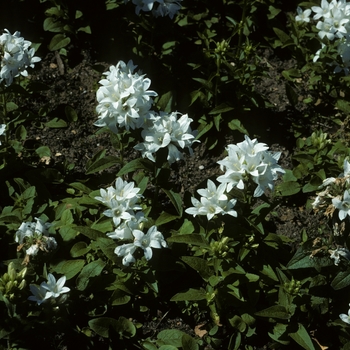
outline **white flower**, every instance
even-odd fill
[[[309,23],[310,21],[310,19],[311,9],[307,9],[303,11],[300,7],[297,7],[297,11],[298,15],[295,18],[296,21],[299,22],[304,22]]]
[[[136,260],[133,255],[137,248],[141,248],[143,249],[146,260],[150,260],[153,254],[151,248],[156,248],[167,247],[167,244],[162,234],[158,231],[156,226],[152,226],[145,235],[142,231],[136,229],[132,231],[132,235],[134,239],[133,243],[124,244],[116,248],[114,252],[117,256],[121,256],[123,257],[122,261],[123,265],[128,266]]]
[[[167,247],[167,244],[162,234],[158,231],[156,226],[152,226],[147,232],[146,234],[139,230],[135,230],[132,232],[134,237],[135,237],[134,244],[135,246],[143,249],[146,260],[150,260],[151,259],[153,254],[151,248],[156,248]]]
[[[321,39],[322,39],[326,36],[329,40],[333,40],[335,37],[336,29],[334,26],[334,22],[333,18],[327,18],[323,21],[325,22],[320,21],[316,24],[316,28],[319,29],[319,33],[318,34]]]
[[[347,215],[350,215],[350,194],[348,190],[346,190],[344,191],[343,200],[341,200],[337,197],[332,199],[332,203],[335,208],[339,210],[339,213],[338,213],[340,221],[345,219]]]
[[[66,276],[62,276],[56,283],[56,281],[55,277],[51,274],[49,272],[48,276],[48,280],[46,284],[46,282],[41,283],[41,287],[47,291],[46,296],[45,294],[45,299],[48,299],[52,297],[57,298],[62,294],[66,293],[70,291],[70,288],[66,287],[64,287],[64,285],[66,281]]]
[[[36,256],[39,251],[39,245],[37,244],[33,244],[30,248],[26,250],[26,254],[29,255]]]
[[[329,250],[329,253],[331,253],[330,258],[333,259],[334,259],[334,263],[337,267],[340,261],[340,256],[342,256],[348,260],[349,262],[350,260],[350,252],[348,249],[344,248],[336,248],[336,250]]]
[[[46,298],[45,298],[47,290],[42,286],[38,286],[34,284],[30,284],[30,291],[31,291],[33,295],[28,297],[28,300],[35,301],[39,305],[46,301],[48,299]]]
[[[157,93],[148,89],[152,80],[133,72],[136,67],[131,60],[126,64],[120,60],[116,66],[111,66],[108,72],[105,72],[106,79],[100,80],[101,87],[97,91],[96,96],[98,103],[96,109],[99,119],[93,124],[99,127],[108,126],[114,133],[118,133],[118,127],[125,127],[126,130],[140,128],[144,123],[147,118],[147,114],[153,103],[151,96],[157,96]]]
[[[227,150],[228,156],[219,162],[221,170],[225,171],[225,174],[218,177],[217,180],[222,183],[227,184],[227,192],[231,191],[233,187],[237,187],[239,189],[244,189],[244,182],[249,176],[259,186],[255,189],[254,196],[256,197],[261,196],[267,188],[274,190],[274,183],[273,181],[277,179],[279,174],[286,173],[277,163],[281,154],[280,152],[273,153],[268,151],[268,147],[265,143],[260,143],[255,139],[251,140],[247,135],[244,141],[235,145],[228,145]]]
[[[197,132],[191,130],[190,124],[193,120],[186,114],[182,115],[178,120],[177,116],[181,113],[173,112],[169,114],[161,111],[160,114],[151,113],[148,122],[148,126],[143,130],[141,134],[144,140],[144,142],[133,147],[142,153],[142,157],[146,157],[155,162],[154,154],[161,148],[167,148],[168,152],[167,161],[171,164],[178,160],[183,159],[183,156],[179,149],[188,148],[190,154],[194,154],[191,147],[194,142],[199,142],[198,140],[194,140]]]
[[[214,182],[209,179],[207,182],[207,189],[198,189],[197,192],[202,196],[199,202],[195,197],[191,197],[191,201],[194,206],[186,209],[185,212],[194,216],[199,215],[206,215],[208,220],[211,220],[215,215],[219,214],[223,215],[228,214],[235,217],[237,216],[237,212],[232,209],[236,203],[235,199],[228,200],[226,193],[225,195],[226,188],[226,184],[222,183],[216,188]]]
[[[339,317],[343,322],[350,324],[350,308],[348,311],[348,314],[340,314]],[[350,307],[350,304],[349,305]]]
[[[29,49],[31,42],[26,40],[20,36],[20,32],[16,31],[12,36],[7,29],[5,29],[5,33],[0,36],[0,50],[2,58],[1,65],[0,78],[0,82],[4,80],[7,86],[12,84],[14,78],[20,75],[28,76],[28,72],[25,69],[29,67],[33,68],[35,63],[41,60],[39,57],[34,57],[35,52],[34,48]]]
[[[318,19],[322,17],[325,18],[329,18],[331,15],[331,9],[332,9],[334,5],[333,2],[329,4],[327,0],[322,0],[321,5],[321,7],[315,6],[313,6],[311,7],[312,11],[316,13],[313,18],[314,20]]]

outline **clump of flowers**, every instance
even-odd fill
[[[157,93],[148,89],[151,83],[150,79],[134,71],[136,67],[131,60],[126,64],[120,60],[116,66],[111,66],[108,72],[102,73],[107,77],[99,82],[102,86],[98,89],[96,95],[98,103],[96,110],[98,114],[98,119],[94,124],[95,126],[102,127],[106,126],[115,133],[118,134],[118,128],[123,127],[128,130],[142,127],[148,117],[148,113],[153,103],[152,96],[157,96]]]
[[[117,247],[114,254],[123,258],[122,262],[126,267],[131,263],[135,262],[134,254],[138,247],[143,249],[146,260],[150,260],[153,254],[151,248],[156,248],[167,247],[167,244],[162,234],[158,231],[156,226],[152,226],[145,235],[143,232],[144,224],[147,220],[142,211],[135,212],[142,209],[138,202],[143,195],[139,194],[140,188],[134,186],[133,182],[124,181],[119,176],[115,183],[115,187],[111,186],[105,190],[101,188],[99,196],[94,198],[110,208],[103,212],[104,215],[113,219],[113,222],[116,227],[114,231],[107,234],[110,238],[120,240],[130,240],[134,242],[127,243]]]
[[[183,0],[132,0],[132,3],[136,5],[135,12],[138,16],[140,13],[140,11],[148,12],[152,11],[152,13],[155,17],[159,17],[159,16],[163,17],[168,16],[172,19],[178,12],[181,8],[180,4]],[[125,0],[125,3],[129,2],[129,0]]]
[[[34,68],[34,64],[42,60],[38,57],[34,56],[35,52],[35,49],[30,47],[32,43],[20,36],[20,32],[17,31],[12,35],[6,28],[4,33],[0,37],[0,53],[1,61],[0,82],[4,81],[7,86],[11,85],[14,78],[20,75],[24,76],[28,76],[27,68],[29,67]]]
[[[348,311],[348,314],[340,314],[339,317],[342,321],[348,324],[350,324],[350,308]],[[350,307],[350,304],[349,305]]]
[[[15,237],[15,241],[20,245],[16,248],[18,252],[24,248],[26,251],[26,255],[23,264],[27,265],[30,260],[30,256],[34,256],[38,254],[39,250],[49,252],[57,248],[57,243],[54,237],[49,237],[48,229],[52,225],[49,223],[44,223],[41,219],[35,218],[36,222],[23,222],[17,231]]]
[[[170,164],[183,158],[183,154],[178,150],[187,148],[192,156],[193,152],[192,147],[193,142],[198,142],[195,138],[197,132],[191,130],[190,124],[193,120],[186,114],[183,115],[178,119],[179,112],[173,112],[169,114],[161,111],[160,114],[152,114],[148,123],[149,126],[144,128],[141,134],[144,140],[144,142],[137,145],[134,148],[142,153],[142,157],[146,157],[152,161],[155,162],[154,154],[161,148],[168,148],[168,153],[167,159]]]
[[[346,75],[349,73],[350,61],[349,59],[350,55],[349,34],[350,30],[350,7],[348,2],[341,0],[333,0],[329,2],[326,0],[321,0],[321,6],[312,6],[311,9],[307,9],[303,11],[299,6],[297,9],[297,15],[295,18],[296,22],[303,23],[310,23],[311,21],[310,17],[312,12],[314,13],[312,19],[316,22],[316,27],[318,30],[318,37],[322,40],[320,49],[316,52],[313,60],[316,62],[319,58],[322,51],[327,49],[327,41],[335,41],[338,53],[342,61],[341,63],[333,62],[329,64],[335,66],[334,73],[344,71]]]
[[[66,296],[61,295],[70,292],[70,288],[64,286],[66,280],[66,276],[62,276],[56,283],[56,279],[50,272],[47,277],[48,278],[47,282],[42,282],[39,286],[34,284],[30,284],[30,290],[33,295],[28,297],[28,300],[35,301],[39,305],[45,302],[50,299],[54,303],[61,303],[66,300]]]
[[[349,215],[350,217],[350,163],[345,159],[343,164],[344,172],[340,174],[337,178],[332,177],[324,180],[322,185],[318,188],[323,189],[323,190],[317,193],[317,196],[312,204],[314,211],[322,211],[327,217],[332,217],[335,211],[337,210],[339,219],[342,221]]]
[[[206,215],[208,220],[211,220],[214,216],[219,214],[223,215],[227,214],[237,218],[237,212],[233,208],[238,200],[232,199],[229,200],[227,194],[225,194],[226,188],[226,184],[222,184],[216,187],[214,182],[209,179],[207,182],[207,188],[203,189],[198,189],[197,192],[202,196],[199,202],[194,196],[191,200],[194,207],[186,208],[185,212],[194,216],[199,215]]]
[[[250,179],[257,184],[254,193],[254,197],[260,197],[267,189],[274,190],[274,181],[279,177],[277,176],[286,172],[277,164],[282,152],[274,152],[268,151],[268,146],[264,143],[260,143],[255,139],[251,140],[248,136],[245,135],[245,141],[241,142],[236,145],[228,145],[226,149],[229,155],[219,162],[220,168],[226,173],[216,178],[219,182],[227,184],[227,192],[230,192],[232,188],[236,187],[242,190],[245,188],[245,183]]]

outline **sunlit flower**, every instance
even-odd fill
[[[64,286],[64,285],[66,281],[66,276],[62,276],[56,283],[56,278],[51,274],[49,272],[48,277],[48,281],[41,284],[41,287],[47,291],[44,299],[48,299],[52,297],[57,298],[62,294],[66,293],[70,291],[70,288]]]
[[[341,200],[337,197],[332,199],[332,203],[335,208],[338,209],[339,212],[338,213],[340,221],[345,219],[347,215],[350,215],[350,194],[348,190],[346,190],[344,191],[343,200]]]
[[[145,235],[140,229],[132,230],[133,243],[124,244],[115,248],[115,254],[118,256],[123,257],[122,262],[123,265],[128,266],[135,261],[134,254],[137,248],[143,249],[146,260],[150,260],[153,255],[152,248],[156,248],[167,247],[167,244],[162,234],[158,231],[156,226],[152,226]]]
[[[100,127],[106,126],[115,133],[118,133],[118,128],[123,127],[127,130],[131,129],[140,128],[144,123],[147,118],[147,114],[153,103],[152,96],[157,96],[157,93],[148,89],[151,83],[150,79],[136,73],[134,71],[136,67],[131,60],[126,65],[123,61],[119,61],[117,65],[109,67],[109,71],[103,74],[107,77],[99,82],[101,86],[97,91],[96,95],[98,103],[96,110],[98,114],[98,119],[93,125]]]
[[[286,173],[277,163],[282,153],[278,152],[273,153],[268,151],[268,146],[264,143],[260,143],[255,139],[252,140],[245,134],[245,141],[239,143],[235,145],[228,145],[226,149],[228,154],[223,160],[217,161],[220,166],[221,170],[225,171],[225,174],[218,177],[217,180],[222,183],[227,184],[227,192],[231,191],[233,187],[237,187],[239,189],[245,189],[244,181],[250,177],[258,186],[255,190],[254,194],[255,198],[261,196],[268,187],[272,191],[274,188],[274,182],[280,174]]]
[[[191,146],[195,142],[200,142],[194,139],[197,133],[191,129],[190,124],[193,120],[186,114],[183,115],[178,119],[179,112],[173,112],[169,114],[161,111],[158,116],[155,113],[151,114],[149,121],[149,126],[144,129],[141,134],[144,140],[144,142],[137,145],[134,148],[142,153],[142,157],[146,157],[154,162],[156,161],[154,155],[160,148],[168,148],[168,154],[167,159],[170,164],[184,158],[181,150],[187,148],[192,155],[193,151]]]
[[[40,58],[34,56],[35,52],[35,48],[30,48],[32,42],[25,40],[20,36],[20,32],[17,31],[12,35],[6,28],[4,33],[0,36],[0,50],[2,58],[1,65],[0,78],[0,82],[4,80],[7,86],[12,84],[14,78],[20,75],[24,76],[28,76],[27,68],[29,67],[33,68],[35,63],[40,61]]]
[[[201,215],[206,215],[208,220],[211,220],[215,215],[219,214],[223,215],[227,214],[236,217],[238,213],[232,208],[236,205],[236,200],[234,199],[229,200],[226,194],[226,184],[220,184],[217,188],[214,183],[214,182],[209,179],[207,182],[207,189],[198,189],[197,191],[201,196],[200,201],[193,197],[192,196],[191,201],[194,206],[186,209],[185,212],[189,214],[194,216]]]

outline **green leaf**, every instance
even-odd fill
[[[171,345],[177,347],[181,347],[182,345],[182,338],[185,333],[179,330],[175,329],[167,329],[158,333],[157,338],[157,339],[162,340],[165,344],[166,345]]]
[[[277,192],[282,196],[290,196],[295,194],[299,192],[301,188],[301,186],[298,182],[292,181],[287,181],[282,183],[281,183],[276,186],[276,192]]]
[[[336,289],[334,290],[339,290],[346,287],[350,285],[350,268],[349,268],[345,271],[340,271],[331,283],[332,288]]]
[[[278,28],[274,27],[273,30],[278,37],[281,41],[284,45],[285,44],[291,41],[291,40],[290,36],[283,31]]]
[[[249,135],[248,131],[245,128],[238,119],[232,119],[228,124],[229,128],[232,130],[236,130],[246,135]]]
[[[63,274],[65,275],[67,280],[71,279],[81,271],[85,263],[85,260],[81,259],[78,259],[74,260],[67,260],[60,263],[54,267],[54,271],[58,273]]]
[[[34,151],[39,155],[40,158],[46,157],[50,157],[51,155],[51,153],[49,147],[45,146],[42,146],[38,148]]]
[[[193,289],[191,288],[186,291],[187,292],[182,292],[178,293],[171,298],[170,301],[191,301],[202,300],[206,299],[206,293],[204,289]]]
[[[336,105],[336,107],[345,113],[349,115],[350,113],[350,103],[348,101],[342,100],[337,100]]]
[[[115,306],[119,305],[124,305],[128,303],[131,299],[132,298],[123,291],[124,290],[116,289],[112,294],[112,295],[109,300],[112,303],[110,304]]]
[[[289,333],[289,336],[297,343],[303,348],[307,350],[315,350],[315,348],[309,335],[304,326],[300,323],[298,323],[298,331],[293,333]]]
[[[185,234],[175,235],[167,239],[168,242],[182,243],[191,244],[204,247],[208,247],[209,245],[206,239],[200,234],[196,234],[192,233],[194,234]]]
[[[183,261],[200,274],[203,279],[209,279],[212,274],[213,276],[213,272],[208,265],[208,261],[201,258],[189,256],[182,256],[181,259]]]
[[[76,226],[72,228],[76,231],[77,231],[87,237],[92,240],[96,240],[100,237],[106,238],[105,234],[100,231],[96,230],[86,226]]]
[[[70,43],[71,39],[62,34],[56,34],[51,40],[49,45],[48,48],[51,51],[55,51],[67,46]]]
[[[51,17],[49,17],[44,20],[43,27],[44,31],[56,32],[59,33],[63,31],[63,23]]]
[[[97,260],[92,262],[84,266],[84,267],[77,278],[77,289],[81,291],[85,290],[88,285],[90,277],[94,277],[100,275],[106,264],[100,259]]]
[[[70,254],[73,258],[78,257],[84,255],[92,249],[86,244],[88,243],[81,241],[74,244],[70,251]]]
[[[295,90],[294,90],[290,84],[286,83],[285,86],[286,94],[290,103],[293,107],[297,105],[298,101],[298,95]]]
[[[9,112],[13,111],[18,109],[18,105],[13,102],[7,102],[6,105],[6,111]]]
[[[45,124],[46,127],[53,128],[63,128],[68,126],[68,125],[64,120],[56,118],[55,118],[50,121],[46,123]]]
[[[111,238],[105,237],[100,237],[96,239],[99,247],[107,258],[111,260],[112,262],[116,263],[118,259],[114,251],[117,245],[116,244]]]
[[[287,265],[287,268],[290,269],[310,268],[314,268],[318,271],[320,271],[322,267],[332,266],[333,264],[332,260],[330,258],[326,257],[310,257],[310,253],[306,253],[301,249],[303,248],[299,248]]]
[[[185,334],[182,337],[182,349],[185,350],[199,350],[199,347],[195,339],[190,336],[191,335]]]
[[[118,332],[120,336],[123,336],[128,338],[133,337],[136,333],[136,328],[133,323],[124,317],[121,317],[117,320],[112,318],[106,317],[102,317],[93,319],[88,322],[89,326],[94,332],[103,337],[106,338],[110,336],[110,331]]]
[[[161,110],[165,112],[169,113],[172,111],[173,97],[173,93],[172,91],[168,91],[168,92],[162,95],[159,100],[157,104],[157,107]]]
[[[210,115],[214,114],[218,114],[227,112],[233,110],[234,108],[229,106],[225,103],[223,103],[213,109],[209,112]]]
[[[170,214],[163,211],[157,219],[155,223],[156,226],[160,226],[171,221],[175,220],[179,218],[179,216]]]
[[[116,164],[120,163],[120,159],[116,157],[112,156],[105,156],[105,157],[98,159],[91,164],[90,163],[88,167],[86,170],[86,175],[88,175],[104,170],[113,166]]]
[[[290,314],[287,311],[285,307],[279,305],[275,305],[273,306],[272,306],[263,310],[259,311],[255,313],[256,316],[267,317],[273,318],[284,319],[286,320],[290,318]]]
[[[178,350],[178,348],[172,345],[161,345],[159,349],[160,350]]]
[[[65,108],[65,114],[68,120],[68,121],[73,122],[77,121],[78,120],[78,116],[75,110],[71,106],[67,105]]]
[[[180,194],[177,193],[172,191],[173,190],[169,190],[162,188],[163,191],[168,197],[172,203],[180,217],[181,217],[183,213],[182,200]]]
[[[137,158],[139,159],[135,159],[127,163],[117,174],[117,176],[121,176],[127,174],[127,173],[142,169],[152,172],[154,168],[154,163],[147,159]]]

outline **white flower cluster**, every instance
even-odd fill
[[[236,203],[236,199],[229,199],[228,193],[235,187],[241,190],[245,189],[245,183],[250,177],[257,185],[254,192],[254,197],[260,197],[267,189],[274,190],[274,180],[278,179],[278,174],[286,173],[277,163],[281,154],[280,152],[273,153],[267,150],[269,148],[265,143],[260,143],[255,139],[251,140],[247,135],[244,141],[235,145],[229,145],[226,149],[228,153],[227,157],[217,163],[226,174],[217,177],[217,181],[222,183],[217,188],[212,180],[207,180],[207,189],[200,189],[196,191],[202,196],[200,201],[193,197],[191,199],[193,206],[184,211],[194,216],[199,215],[207,215],[208,220],[212,219],[215,215],[219,214],[223,215],[227,214],[236,217],[237,213],[233,208]]]
[[[62,276],[56,283],[56,278],[52,274],[48,273],[48,282],[42,282],[39,286],[34,284],[30,284],[30,289],[33,295],[29,296],[28,300],[35,301],[39,305],[45,302],[51,298],[56,299],[60,297],[61,295],[70,291],[70,288],[64,286],[66,280],[66,276]],[[58,301],[59,303],[64,301],[66,299],[61,297]]]
[[[342,221],[348,216],[350,216],[350,163],[345,159],[343,164],[344,172],[340,174],[337,178],[332,177],[324,180],[322,185],[318,188],[325,188],[321,192],[317,193],[317,197],[312,204],[313,208],[317,211],[322,210],[326,216],[332,216],[336,209],[338,210],[338,218]]]
[[[156,226],[152,226],[145,235],[142,231],[144,224],[147,220],[142,211],[134,212],[143,208],[137,203],[142,196],[138,193],[140,189],[134,186],[133,182],[124,181],[119,176],[115,183],[115,187],[110,186],[105,190],[101,188],[99,197],[95,197],[96,200],[100,201],[109,208],[103,214],[113,219],[113,222],[116,227],[114,231],[106,234],[112,239],[125,240],[132,240],[133,242],[118,246],[115,250],[115,255],[123,257],[122,264],[128,267],[130,263],[135,262],[134,254],[138,247],[143,249],[146,260],[152,259],[152,248],[168,247],[162,234],[158,231]]]
[[[26,256],[23,263],[28,265],[30,256],[35,256],[41,250],[47,252],[49,252],[57,248],[57,243],[54,237],[49,237],[48,229],[52,225],[49,223],[44,223],[41,219],[35,218],[37,222],[23,222],[17,231],[15,236],[15,240],[19,245],[17,249],[19,251],[24,247],[26,250]]]
[[[182,149],[187,148],[192,156],[193,152],[191,147],[194,142],[200,142],[195,139],[196,131],[191,130],[190,124],[193,120],[186,114],[183,115],[178,119],[179,112],[173,112],[169,114],[161,111],[160,114],[150,113],[149,122],[144,127],[144,129],[141,134],[144,140],[144,142],[137,145],[134,148],[142,153],[142,156],[147,158],[155,162],[153,154],[162,148],[168,148],[168,154],[167,159],[170,164],[183,158],[183,154],[179,150],[178,146]]]
[[[20,36],[20,32],[17,31],[12,35],[6,28],[4,33],[0,36],[0,51],[1,61],[0,82],[6,81],[4,83],[8,86],[12,84],[14,78],[20,75],[24,76],[28,76],[27,68],[29,67],[34,68],[34,63],[39,62],[41,59],[38,57],[34,56],[35,52],[35,49],[30,47],[32,43],[30,41],[24,40],[24,38]]]
[[[178,12],[181,8],[180,4],[183,0],[132,0],[132,4],[136,5],[135,11],[138,16],[141,10],[147,12],[152,11],[152,13],[155,17],[159,17],[159,16],[163,17],[168,16],[172,19]],[[125,0],[125,3],[129,2],[129,0]]]
[[[274,190],[274,180],[278,179],[278,174],[286,173],[277,163],[282,152],[273,152],[268,151],[268,146],[264,143],[260,143],[255,139],[251,140],[248,136],[245,135],[245,141],[241,142],[236,145],[229,145],[226,149],[229,155],[219,162],[221,170],[225,171],[224,175],[218,177],[217,180],[222,183],[227,183],[227,191],[230,192],[233,187],[237,187],[239,189],[244,189],[245,186],[244,181],[250,178],[257,184],[257,186],[254,192],[254,197],[259,197],[264,194],[265,190],[269,188],[270,190]]]
[[[168,152],[167,160],[171,163],[184,158],[179,149],[183,149],[187,148],[192,155],[192,147],[193,142],[200,142],[195,139],[197,132],[191,130],[190,124],[193,120],[185,114],[178,119],[179,112],[168,113],[162,112],[158,114],[150,109],[153,103],[152,96],[157,96],[156,92],[149,90],[151,80],[134,72],[136,67],[131,60],[126,65],[122,60],[115,66],[111,66],[109,72],[103,73],[107,77],[99,82],[102,86],[97,90],[97,97],[98,105],[96,110],[99,115],[98,119],[94,124],[95,126],[102,127],[106,126],[115,133],[118,133],[118,128],[123,126],[127,130],[139,128],[143,128],[142,135],[144,142],[137,145],[134,148],[142,153],[142,156],[147,158],[155,162],[154,154],[161,148],[167,148]]]
[[[207,182],[207,189],[198,189],[197,192],[202,196],[200,201],[193,197],[191,198],[192,204],[195,206],[186,209],[185,212],[194,216],[199,215],[206,215],[208,220],[211,220],[215,215],[219,214],[223,215],[228,214],[232,216],[237,217],[237,212],[233,208],[238,200],[234,199],[229,200],[226,194],[226,184],[220,184],[216,189],[215,183],[209,179]]]
[[[309,9],[303,10],[298,6],[297,11],[298,15],[294,18],[297,22],[306,23],[310,23],[310,16],[313,11],[313,20],[317,21],[316,26],[320,39],[337,40],[337,49],[342,61],[341,65],[335,62],[331,64],[335,66],[334,73],[344,71],[346,75],[349,73],[350,63],[350,3],[343,0],[332,0],[329,2],[326,0],[321,0],[321,6],[313,6]],[[320,54],[326,46],[323,42],[322,46],[316,53],[313,60],[315,63],[319,58]]]
[[[98,82],[102,85],[97,92],[97,97],[98,105],[96,110],[99,115],[97,121],[93,124],[99,127],[108,126],[114,133],[118,133],[118,127],[125,127],[126,130],[140,128],[144,123],[147,117],[148,112],[152,105],[152,101],[151,96],[157,96],[156,92],[149,90],[151,80],[138,73],[133,73],[136,67],[131,60],[126,64],[120,60],[116,66],[110,66],[109,72],[105,72],[106,78]]]

